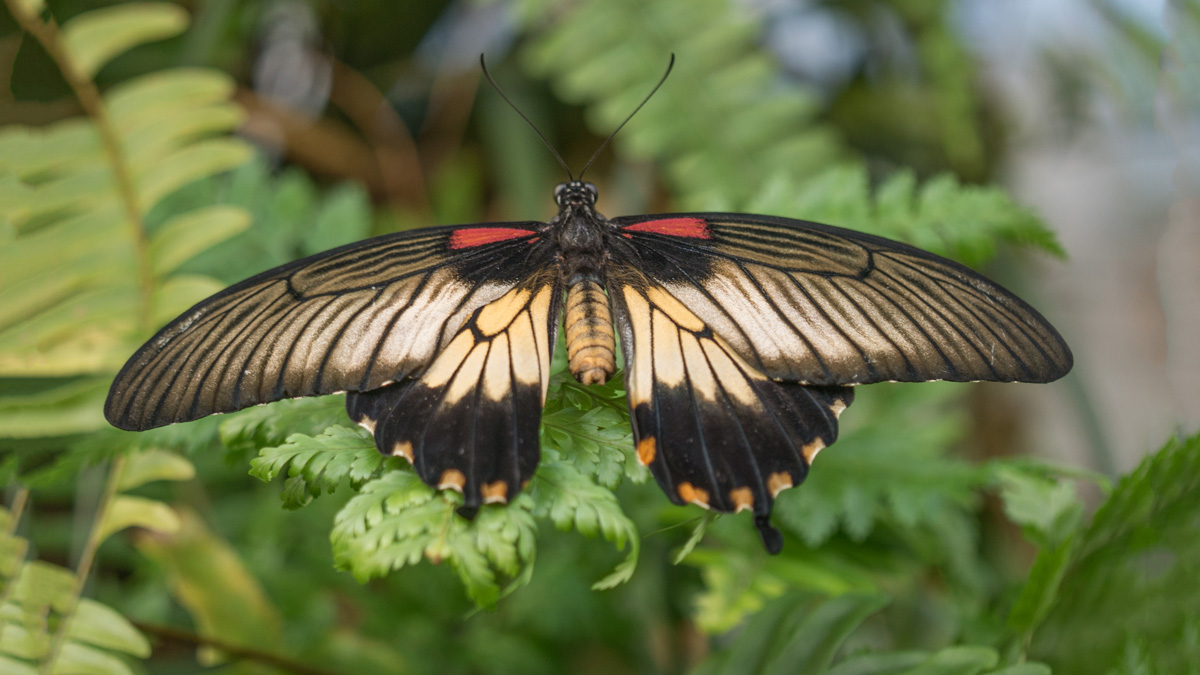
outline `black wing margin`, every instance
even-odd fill
[[[1072,368],[1072,354],[1059,333],[1034,309],[1002,287],[958,263],[892,240],[815,223],[757,215],[696,213],[617,218],[611,222],[618,228],[615,250],[692,311],[746,361],[772,379],[822,385],[851,385],[885,381],[998,381],[1049,382],[1062,376]]]
[[[504,296],[553,255],[536,230],[542,224],[532,222],[424,229],[373,238],[309,257],[254,276],[202,301],[163,328],[131,357],[114,381],[105,405],[105,416],[116,428],[142,430],[286,398],[375,389],[420,371],[430,364],[477,309]]]

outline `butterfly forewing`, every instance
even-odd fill
[[[377,237],[313,256],[254,276],[202,302],[170,323],[133,355],[114,381],[104,410],[112,425],[131,430],[146,429],[285,398],[374,389],[425,369],[477,309],[500,298],[538,271],[552,251],[534,230],[540,223],[508,223],[457,228],[438,228]]]
[[[690,309],[748,363],[772,379],[824,385],[863,384],[882,381],[975,380],[1045,382],[1059,378],[1071,368],[1072,356],[1058,332],[1035,310],[999,286],[962,265],[897,242],[834,227],[788,219],[736,214],[682,214],[614,219],[621,235],[616,246],[639,264],[649,278]]]

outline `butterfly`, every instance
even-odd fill
[[[126,430],[143,430],[283,399],[345,392],[348,417],[371,432],[381,453],[407,458],[424,483],[462,493],[460,513],[469,518],[483,505],[510,502],[532,477],[540,460],[539,428],[559,326],[563,325],[570,373],[583,384],[603,384],[615,374],[619,339],[636,453],[672,502],[726,512],[750,511],[769,552],[780,552],[783,536],[769,522],[778,493],[803,482],[817,453],[837,440],[839,415],[854,401],[854,386],[886,381],[972,381],[1051,382],[1070,371],[1073,356],[1061,336],[1037,311],[1005,289],[963,265],[896,241],[831,226],[772,216],[724,213],[682,213],[606,218],[596,210],[597,187],[573,177],[554,189],[558,214],[548,222],[506,222],[430,228],[385,235],[327,251],[253,276],[199,303],[165,326],[132,356],[114,380],[104,408],[109,423]]]

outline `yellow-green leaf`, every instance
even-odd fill
[[[160,501],[126,495],[117,495],[111,503],[101,528],[101,539],[106,538],[112,534],[128,527],[139,527],[165,534],[177,532],[180,527],[180,520],[176,511],[166,504]]]
[[[5,624],[3,633],[0,633],[0,653],[6,654],[25,659],[39,659],[49,650],[49,636],[44,633],[31,631],[23,626],[15,624]],[[4,665],[1,660],[0,665]],[[9,671],[0,671],[5,673]]]
[[[183,111],[204,107],[229,98],[235,87],[235,81],[229,76],[216,70],[193,68],[181,68],[155,72],[116,86],[106,96],[110,113],[118,129],[125,135],[139,130],[154,120]]]
[[[245,230],[250,225],[251,215],[243,208],[226,205],[216,205],[181,214],[173,218],[155,233],[150,243],[150,254],[156,276],[164,276],[197,254]]]
[[[126,491],[150,482],[162,480],[177,481],[189,480],[195,476],[195,468],[191,462],[175,453],[162,450],[152,450],[128,456],[119,479],[118,490]]]
[[[175,152],[139,176],[139,199],[141,207],[147,211],[168,194],[196,180],[232,169],[248,161],[253,153],[245,142],[231,138],[218,138],[199,142]]]
[[[10,675],[38,675],[37,671],[31,666],[23,662],[7,658],[4,656],[0,655],[0,672],[6,673]]]
[[[27,609],[49,607],[61,612],[68,608],[74,587],[74,576],[70,571],[58,566],[35,560],[24,565],[12,592],[12,599],[25,605]]]
[[[71,640],[126,653],[142,658],[148,657],[151,652],[149,641],[121,614],[108,606],[84,597],[80,601],[69,627],[68,636]]]
[[[129,667],[117,657],[109,653],[79,643],[69,642],[64,645],[51,671],[52,675],[133,675]]]
[[[37,16],[44,10],[44,0],[16,0],[16,3],[19,10],[28,16]]]
[[[106,424],[102,414],[103,403],[111,380],[111,375],[92,378],[69,378],[38,392],[25,395],[0,397],[0,438],[29,438],[65,435],[90,431],[101,428]],[[3,553],[0,553],[0,574],[3,574]]]
[[[180,6],[164,3],[130,3],[91,11],[77,16],[64,25],[62,31],[67,48],[80,71],[87,77],[92,77],[112,58],[141,44],[166,38],[180,33],[187,28],[188,14]]]

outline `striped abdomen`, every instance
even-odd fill
[[[591,280],[577,282],[569,287],[567,292],[565,324],[566,328],[566,340],[570,373],[582,384],[604,384],[615,371],[615,344],[612,318],[607,297],[599,284]]]

